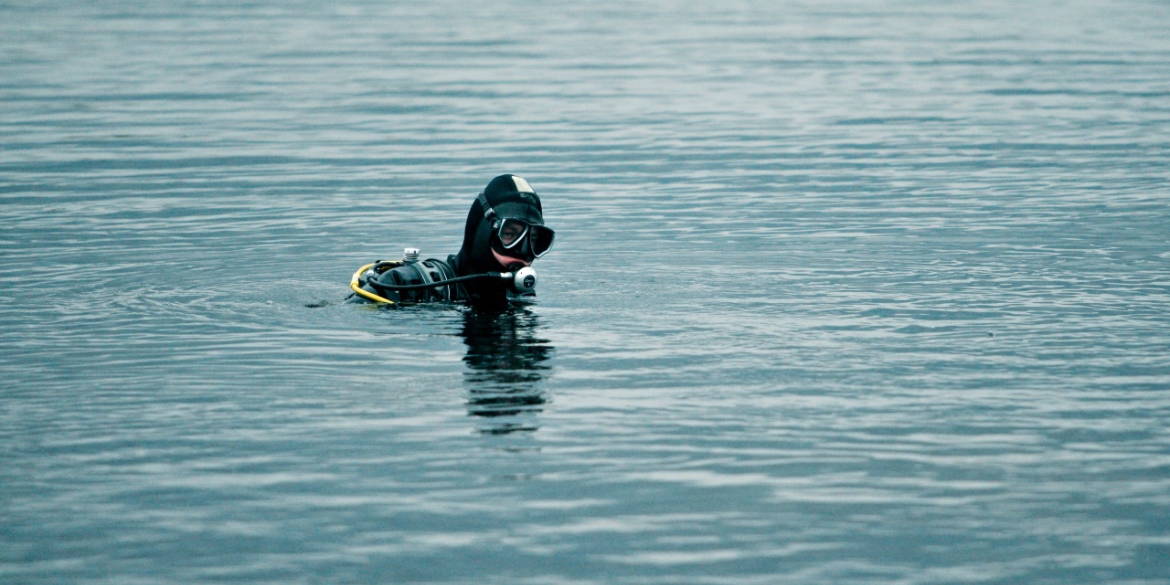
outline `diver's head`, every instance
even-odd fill
[[[469,272],[483,272],[509,270],[530,265],[536,257],[543,256],[552,246],[555,232],[544,225],[540,198],[522,177],[506,174],[494,178],[478,196],[469,213],[463,245],[459,255]]]

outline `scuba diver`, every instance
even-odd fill
[[[554,231],[544,225],[540,198],[525,179],[511,174],[504,174],[493,179],[477,197],[468,214],[461,250],[444,261],[434,259],[418,260],[418,249],[406,248],[403,260],[379,261],[360,267],[351,279],[352,298],[390,305],[405,302],[462,301],[476,307],[503,308],[512,300],[532,295],[537,278],[530,264],[550,250],[554,239]]]

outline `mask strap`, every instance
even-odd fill
[[[492,208],[487,200],[485,192],[481,192],[477,197],[477,201],[483,209],[484,213],[484,218],[485,220],[489,219],[495,215],[494,209]]]

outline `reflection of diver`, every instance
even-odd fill
[[[480,432],[500,434],[518,431],[535,431],[538,427],[536,416],[547,401],[546,395],[540,388],[540,383],[548,367],[543,364],[553,350],[546,339],[538,338],[538,317],[526,308],[516,308],[503,312],[469,311],[465,313],[462,334],[468,348],[464,361],[470,369],[464,375],[469,390],[468,407],[469,414],[485,418]]]
[[[466,221],[463,245],[457,254],[449,256],[445,262],[437,259],[418,260],[418,249],[408,248],[402,261],[380,261],[361,267],[351,279],[351,288],[358,299],[392,305],[399,302],[448,301],[465,301],[474,306],[499,308],[507,305],[508,300],[519,295],[531,295],[536,281],[531,265],[534,260],[548,252],[553,243],[554,231],[544,225],[540,198],[523,178],[505,174],[492,180],[472,205]]]

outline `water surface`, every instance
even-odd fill
[[[1132,583],[1170,583],[1170,192],[1170,7],[1156,2],[1006,3],[617,2],[465,3],[257,2],[11,2],[0,5],[0,427],[0,579],[7,583]],[[382,310],[342,303],[354,268],[412,245],[440,258],[458,249],[465,213],[488,179],[505,171],[524,175],[541,194],[558,247],[539,262],[539,301],[498,316],[441,306]]]

